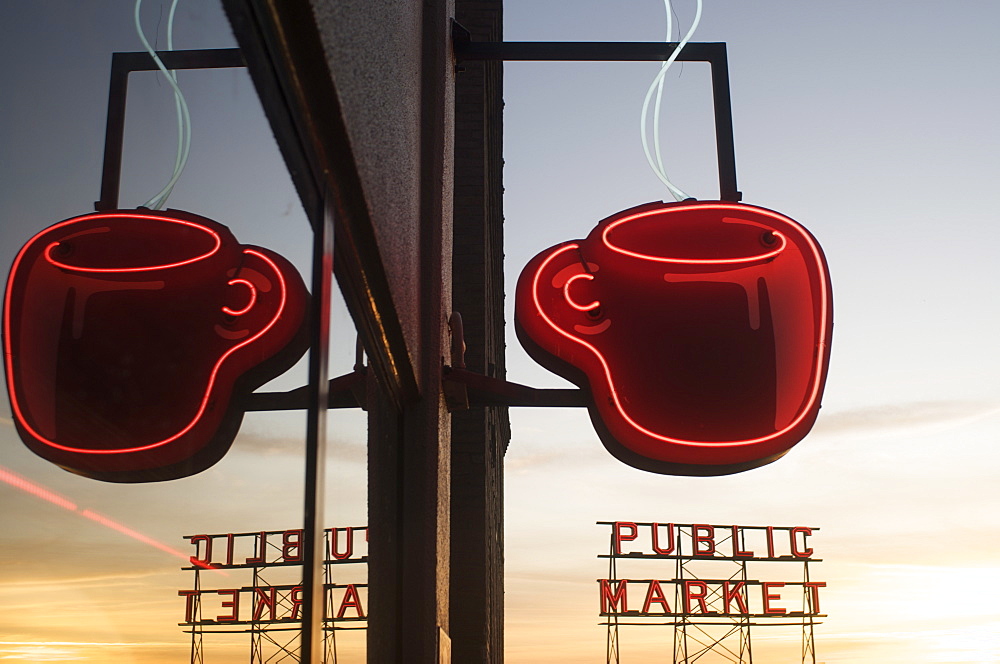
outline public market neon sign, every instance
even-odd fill
[[[285,571],[296,577],[300,575],[304,557],[302,528],[281,531],[264,531],[248,533],[201,534],[185,537],[194,548],[188,569],[196,574],[193,588],[179,590],[177,595],[184,598],[184,622],[180,624],[187,627],[225,626],[254,625],[302,623],[303,588],[300,583],[277,584],[264,582],[262,577]],[[362,582],[325,584],[328,600],[324,603],[330,613],[323,617],[326,622],[363,623],[367,618],[368,584]],[[325,530],[325,565],[367,564],[368,527],[345,527]],[[233,571],[246,570],[252,573],[252,582],[235,587],[209,588],[204,587],[206,570]]]
[[[598,580],[601,615],[607,617],[627,615],[640,618],[673,617],[750,617],[755,618],[800,617],[806,619],[821,617],[820,589],[827,587],[825,582],[811,581],[806,573],[802,581],[762,581],[750,578],[727,578],[701,579],[690,576],[669,578],[603,578]],[[655,560],[669,563],[669,568],[677,570],[677,561],[688,570],[701,561],[727,562],[742,566],[780,563],[784,564],[818,562],[808,540],[816,529],[808,527],[791,527],[656,523],[617,521],[604,524],[611,526],[611,552],[606,557],[614,558],[620,567],[624,561]]]

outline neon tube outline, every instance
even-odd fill
[[[10,348],[10,302],[12,289],[8,287],[5,297],[4,308],[4,358],[7,374],[7,384],[13,412],[19,423],[39,442],[55,449],[79,454],[123,454],[141,452],[161,447],[175,441],[190,431],[202,417],[207,407],[218,372],[224,361],[238,350],[252,343],[263,336],[277,323],[284,311],[287,301],[287,290],[284,276],[276,264],[263,253],[247,248],[242,253],[256,256],[268,264],[277,276],[281,293],[280,303],[274,316],[259,332],[226,351],[216,362],[209,377],[206,389],[197,412],[189,423],[177,433],[163,440],[154,443],[129,448],[109,450],[93,450],[61,445],[42,436],[27,422],[22,412],[13,383],[13,354]],[[15,274],[24,253],[36,238],[53,229],[80,220],[77,218],[49,228],[39,233],[21,249],[13,264],[10,274]],[[91,215],[83,219],[122,216],[120,215]],[[143,215],[139,218],[159,220],[163,218]],[[191,263],[187,261],[170,267]],[[145,270],[162,268],[142,268]],[[136,271],[136,269],[128,269],[124,271]]]
[[[673,438],[653,432],[639,424],[627,413],[622,405],[607,361],[596,347],[564,331],[551,320],[542,308],[538,296],[540,276],[550,262],[563,253],[581,248],[577,243],[567,244],[553,252],[543,260],[533,276],[532,287],[532,296],[535,309],[546,323],[559,334],[583,346],[595,355],[603,368],[608,387],[616,408],[624,420],[635,429],[653,439],[683,446],[705,448],[730,448],[745,447],[762,443],[778,438],[799,425],[813,407],[819,395],[825,347],[828,345],[827,332],[828,302],[827,275],[819,248],[809,234],[797,222],[776,213],[759,208],[753,208],[756,212],[799,228],[813,253],[819,270],[821,295],[820,310],[820,335],[811,392],[807,401],[792,422],[782,429],[766,436],[738,441],[695,441]],[[746,211],[744,206],[714,204],[716,208]],[[633,215],[622,221],[661,212],[661,209]],[[689,206],[684,208],[669,208],[670,210],[704,208],[704,206]],[[679,262],[669,259],[663,262]],[[612,249],[618,251],[615,247],[608,245]],[[629,444],[629,449],[635,449]]]
[[[600,302],[596,300],[587,305],[578,305],[569,294],[569,287],[572,282],[578,279],[594,280],[594,275],[587,273],[581,273],[571,276],[565,283],[562,289],[564,297],[570,306],[582,312],[592,311],[600,306]]]
[[[140,214],[93,214],[74,218],[47,228],[39,233],[26,243],[25,248],[31,245],[35,239],[62,226],[86,221],[110,218],[120,218],[124,216],[131,218],[173,223],[188,226],[212,235],[216,245],[206,252],[193,258],[168,264],[128,268],[94,268],[80,267],[62,263],[52,258],[51,253],[53,249],[59,242],[50,243],[43,252],[45,259],[54,266],[70,271],[96,273],[143,272],[147,271],[172,268],[194,263],[214,255],[221,247],[221,239],[215,231],[195,223],[184,220]],[[15,267],[21,258],[20,252],[14,263]]]
[[[781,242],[780,246],[769,252],[753,256],[724,259],[686,259],[663,257],[643,254],[625,249],[612,243],[608,238],[608,234],[617,227],[635,219],[667,212],[674,212],[690,210],[703,210],[708,206],[702,205],[689,205],[654,209],[630,215],[609,224],[601,233],[601,239],[608,248],[618,253],[640,259],[658,262],[699,265],[735,264],[762,261],[770,259],[781,253],[787,247],[787,240],[784,235],[777,231],[771,231]],[[711,206],[731,209],[731,206],[715,205]],[[784,221],[792,221],[786,217]]]
[[[235,310],[231,309],[227,306],[222,307],[223,313],[233,316],[240,316],[250,311],[256,303],[257,297],[257,288],[252,282],[246,279],[233,279],[226,283],[229,285],[242,284],[248,287],[250,291],[250,301],[245,307],[239,310]]]

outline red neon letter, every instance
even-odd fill
[[[216,620],[220,622],[233,622],[238,620],[239,606],[240,589],[221,589],[216,591],[219,595],[226,594],[231,596],[231,601],[225,601],[220,604],[224,608],[232,608],[231,614],[224,614],[217,616]]]
[[[208,535],[196,535],[191,537],[191,544],[196,547],[196,554],[189,558],[191,563],[196,566],[207,567],[211,565],[212,553],[212,537]],[[204,557],[197,557],[197,553],[200,549],[199,542],[205,542],[205,550]]]
[[[763,604],[764,614],[786,614],[785,608],[773,607],[769,604],[773,600],[781,600],[780,594],[769,594],[770,588],[778,588],[783,587],[786,583],[778,582],[762,582]]]
[[[739,613],[744,615],[749,614],[749,611],[745,597],[745,582],[741,581],[735,583],[732,587],[729,581],[725,581],[723,587],[724,613],[729,614],[730,601],[735,600],[740,610]]]
[[[768,558],[775,558],[775,552],[773,536],[774,527],[768,526],[766,529]]]
[[[607,579],[600,579],[601,605],[601,614],[627,612],[627,585],[628,581],[625,579],[614,581],[618,584],[616,590],[612,594],[611,585],[612,582]],[[619,601],[621,605],[620,611],[618,607]]]
[[[334,559],[341,560],[350,558],[353,554],[353,540],[354,532],[352,528],[336,529],[338,528],[330,528],[331,538],[331,552]],[[339,542],[339,531],[346,531],[346,546],[343,552],[339,551],[338,540]]]
[[[637,538],[638,530],[637,525],[632,522],[619,522],[615,521],[613,525],[613,529],[614,551],[615,555],[622,555],[621,544],[624,541],[632,541]],[[630,534],[622,533],[623,529],[628,529]]]
[[[190,623],[194,621],[195,598],[200,595],[200,591],[196,590],[183,590],[178,591],[178,595],[186,598],[185,615],[185,622]]]
[[[692,527],[692,535],[693,555],[713,555],[715,552],[714,531],[714,527],[710,525],[700,524],[694,524]],[[701,544],[706,544],[704,551],[700,548]],[[704,531],[704,535],[698,534]]]
[[[345,611],[349,608],[354,608],[358,618],[365,618],[365,613],[362,607],[360,598],[357,590],[355,584],[349,584],[346,589],[345,594],[337,614],[337,619],[343,618]]]
[[[795,527],[790,530],[790,537],[792,553],[794,556],[807,558],[811,556],[814,549],[806,547],[806,538],[812,534],[812,529],[807,527]],[[796,535],[802,532],[802,544],[804,548],[800,551],[798,548],[798,544]]]
[[[742,531],[739,526],[733,525],[732,528],[733,556],[736,557],[752,557],[755,552],[748,550],[743,550],[741,547],[740,538]]]
[[[290,618],[295,621],[298,617],[303,600],[301,598],[302,586],[296,586],[292,588],[289,596],[292,603],[292,612]]]
[[[652,523],[652,546],[655,553],[665,555],[672,553],[675,545],[674,525],[673,523],[667,524],[668,528],[668,547],[662,550],[659,546],[659,542],[658,529],[661,524],[657,523]]]
[[[811,594],[811,602],[810,602],[813,614],[820,614],[820,608],[818,588],[827,586],[826,582],[806,582],[802,585],[810,590]]]
[[[259,533],[256,544],[257,546],[258,555],[254,557],[250,557],[246,558],[246,564],[255,565],[261,565],[266,564],[266,541],[267,533],[263,531]]]
[[[686,614],[692,614],[690,604],[692,599],[697,600],[701,614],[716,613],[708,611],[706,600],[708,590],[706,582],[699,580],[685,580],[683,585],[684,607]],[[690,592],[693,587],[697,587],[700,591],[699,593]]]
[[[298,529],[283,532],[281,555],[284,562],[301,562],[303,558],[301,549],[302,529]]]
[[[648,614],[651,604],[656,603],[661,604],[664,613],[670,613],[671,609],[663,592],[659,581],[654,579],[650,581],[643,607],[642,613]]]
[[[276,588],[272,587],[264,588],[254,587],[254,600],[253,621],[259,621],[264,611],[265,607],[269,608],[270,621],[276,620],[276,609],[277,593]]]
[[[227,544],[226,565],[233,565],[234,547],[234,534],[230,533],[226,535],[227,539]]]

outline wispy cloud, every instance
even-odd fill
[[[94,650],[101,650],[105,651],[109,648],[121,648],[130,651],[137,648],[176,649],[179,644],[167,642],[96,642],[72,641],[0,641],[0,660],[19,662],[32,662],[96,661],[92,655]]]
[[[936,431],[959,427],[1000,413],[1000,407],[995,403],[972,401],[923,401],[917,402],[886,404],[836,412],[823,412],[814,427],[813,435],[835,435],[854,434],[875,435],[894,434],[905,429],[915,429]]]
[[[252,432],[241,432],[231,448],[234,453],[248,454],[259,456],[295,455],[304,453],[305,443],[303,437],[285,435],[281,436],[272,436],[250,431]],[[365,463],[367,459],[367,450],[364,444],[328,437],[327,452],[330,457],[347,462]]]
[[[31,578],[5,578],[1,575],[0,595],[6,592],[20,592],[24,587],[36,590],[49,588],[64,589],[71,587],[83,589],[92,588],[106,588],[120,586],[135,585],[136,581],[149,579],[161,576],[165,574],[173,574],[173,570],[166,572],[161,570],[132,572],[120,572],[112,574],[77,576],[72,576],[72,570],[66,569],[66,576],[56,576],[45,578],[32,576]]]
[[[586,449],[575,448],[571,449],[564,448],[551,451],[524,455],[510,454],[505,461],[505,471],[517,473],[557,465],[562,469],[586,467],[604,461],[608,454],[597,441],[591,441]]]

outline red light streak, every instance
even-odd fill
[[[161,542],[89,509],[81,509],[73,502],[44,487],[0,466],[0,480],[14,487],[79,515],[157,549],[202,567],[227,575],[229,575],[212,564],[193,560],[189,556]]]
[[[0,466],[0,479],[14,487],[47,501],[68,510],[73,511],[78,510],[77,505],[69,500]]]

